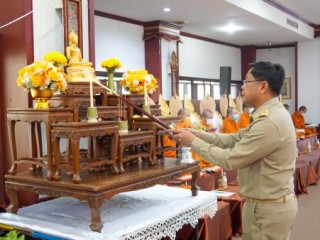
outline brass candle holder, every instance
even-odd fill
[[[87,122],[92,123],[98,122],[97,117],[98,119],[97,108],[95,107],[88,107],[87,110]]]
[[[148,113],[151,114],[151,109],[150,105],[146,104],[148,105],[144,104],[146,105],[142,105],[142,110],[143,110]],[[145,115],[143,115],[143,117],[148,117]]]
[[[118,121],[119,132],[128,132],[128,121],[127,120],[125,121]]]

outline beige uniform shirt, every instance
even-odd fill
[[[200,138],[193,139],[191,149],[205,159],[225,169],[239,169],[238,175],[239,187],[240,193],[246,197],[263,200],[270,199],[277,199],[286,195],[294,191],[293,176],[295,169],[296,155],[295,157],[296,141],[295,130],[290,116],[288,112],[282,105],[276,97],[268,101],[258,108],[252,115],[253,121],[247,128],[239,130],[239,132],[234,134],[217,134],[203,133]]]

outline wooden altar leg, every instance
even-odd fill
[[[79,144],[80,138],[75,138],[77,139],[71,139],[72,150],[73,164],[73,177],[72,181],[75,183],[79,183],[81,182],[80,173],[80,155]]]
[[[36,140],[36,133],[35,135],[36,129],[36,122],[31,122],[28,124],[29,144],[29,156],[31,156],[33,158],[37,158],[38,156],[37,157]],[[36,164],[32,164],[32,172],[37,172],[37,166]]]
[[[151,141],[148,143],[146,143],[148,147],[148,150],[147,150],[149,154],[148,160],[149,158],[149,166],[154,166],[156,162],[155,150],[156,148],[154,144],[154,142],[152,138]]]
[[[52,151],[51,136],[51,124],[44,122],[46,134],[47,148],[47,178],[49,181],[53,180],[53,155]]]
[[[191,186],[192,196],[197,196],[198,194],[199,187],[196,183],[197,180],[200,174],[200,169],[198,169],[198,170],[192,173]]]
[[[120,172],[122,173],[126,172],[125,171],[123,167],[123,161],[124,153],[125,145],[124,143],[120,143],[118,147],[118,157],[120,168]]]
[[[43,150],[42,141],[41,122],[35,122],[35,135],[36,153],[36,158],[40,158],[43,157]],[[43,168],[42,166],[38,165],[37,164],[36,171],[41,172]]]
[[[16,139],[15,134],[15,124],[16,122],[12,120],[8,119],[7,121],[8,133],[9,142],[10,146],[10,150],[12,159],[12,165],[9,171],[8,172],[9,174],[14,175],[17,173],[17,165],[15,162],[17,159]]]
[[[111,152],[112,167],[115,174],[117,174],[121,173],[117,167],[116,163],[117,155],[117,150],[119,142],[119,137],[117,135],[113,134],[111,136],[112,147]]]
[[[7,212],[16,214],[18,211],[19,206],[19,202],[17,194],[17,190],[13,188],[10,186],[6,185],[5,190],[8,197],[10,201],[10,204],[6,209]]]
[[[103,204],[104,200],[102,196],[100,195],[98,196],[94,196],[88,199],[88,202],[91,213],[91,220],[90,229],[93,231],[100,232],[103,226],[103,225],[101,222],[101,208]]]
[[[54,155],[56,169],[54,177],[53,177],[55,181],[60,181],[61,179],[61,159],[60,142],[60,137],[54,136],[52,136],[52,144]]]

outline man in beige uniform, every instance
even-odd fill
[[[243,240],[276,240],[289,239],[292,225],[298,209],[297,201],[294,194],[293,176],[295,168],[295,152],[296,144],[295,131],[292,121],[288,112],[278,100],[278,96],[284,80],[284,71],[281,65],[268,62],[259,62],[252,64],[242,87],[243,100],[246,104],[255,109],[250,126],[234,134],[210,134],[192,130],[172,130],[174,139],[186,146],[191,146],[192,151],[196,152],[203,158],[225,169],[239,169],[239,191],[246,199],[243,212]]]

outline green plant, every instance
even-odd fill
[[[8,232],[4,237],[0,237],[0,240],[25,240],[25,236],[23,235],[19,236],[19,233],[16,231],[15,230]]]

